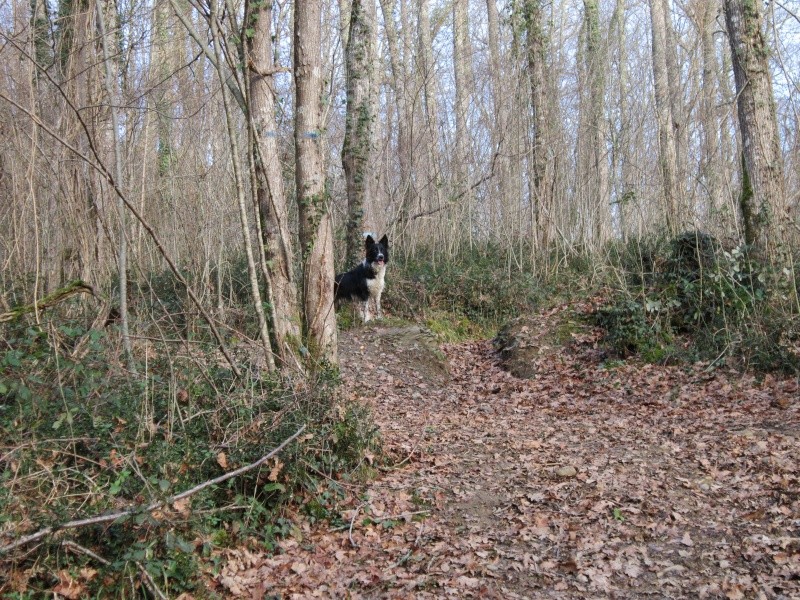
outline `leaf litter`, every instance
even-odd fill
[[[294,514],[299,534],[282,541],[272,554],[243,548],[225,551],[213,585],[221,594],[232,597],[335,598],[747,598],[784,599],[800,597],[800,413],[798,380],[768,377],[763,380],[733,371],[627,363],[604,363],[597,331],[583,331],[558,352],[541,353],[532,379],[520,379],[503,370],[490,340],[445,345],[446,368],[431,364],[439,359],[419,344],[419,328],[412,328],[413,345],[404,344],[400,330],[376,327],[342,333],[340,349],[345,390],[371,404],[393,467],[383,470],[377,478],[351,491],[340,513],[349,525],[336,527]],[[589,311],[588,305],[560,307],[560,311]],[[541,328],[559,311],[539,316]]]

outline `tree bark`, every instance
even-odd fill
[[[473,241],[473,225],[472,221],[473,195],[469,186],[467,170],[468,154],[468,136],[467,113],[470,102],[470,91],[469,62],[471,58],[468,35],[469,34],[468,5],[467,0],[453,0],[452,7],[453,29],[453,54],[455,85],[455,147],[453,167],[454,183],[453,195],[459,197],[463,196],[468,220],[466,224],[468,237],[471,248]],[[457,236],[453,235],[451,239],[455,240]]]
[[[333,286],[334,274],[332,229],[325,186],[321,142],[322,128],[321,101],[322,91],[320,23],[320,4],[316,2],[303,2],[295,4],[294,27],[295,130],[295,165],[303,271],[303,320],[305,341],[312,360],[322,360],[335,365],[338,361],[336,321],[333,306]]]
[[[598,1],[594,0],[584,0],[584,36],[583,71],[585,88],[581,109],[582,135],[579,139],[579,156],[583,154],[582,167],[582,195],[586,201],[586,218],[590,220],[585,230],[586,242],[592,247],[597,248],[603,241],[610,213],[607,192],[608,172],[604,149],[604,98],[606,53],[600,29]]]
[[[668,230],[673,234],[677,233],[683,219],[677,179],[677,153],[673,121],[667,65],[666,25],[663,0],[650,0],[650,6],[652,37],[652,56],[655,102],[659,140],[659,163],[662,181],[663,211]]]
[[[776,110],[768,62],[769,51],[763,32],[761,3],[754,0],[725,0],[726,21],[733,62],[737,94],[737,110],[743,148],[742,192],[740,196],[740,208],[746,242],[760,255],[773,256],[781,243],[780,234],[776,240],[774,228],[784,216],[785,200],[782,159],[776,117]]]
[[[721,160],[720,135],[720,126],[717,114],[717,64],[713,36],[719,3],[713,0],[707,0],[701,3],[699,14],[698,27],[702,52],[702,94],[700,108],[700,124],[702,131],[702,152],[701,173],[707,193],[707,218],[717,213],[723,206],[721,178],[724,166]]]
[[[345,66],[347,101],[344,140],[342,150],[342,160],[346,181],[348,206],[346,266],[350,267],[360,261],[363,250],[364,210],[368,187],[373,125],[374,119],[372,97],[372,87],[374,56],[374,30],[376,22],[376,11],[375,0],[353,0],[350,15],[349,33],[345,50]]]
[[[246,64],[249,93],[249,112],[255,139],[253,146],[256,188],[255,193],[260,218],[270,298],[272,306],[271,317],[276,353],[283,365],[290,364],[301,335],[298,295],[294,272],[294,256],[285,188],[278,148],[278,140],[276,119],[274,75],[276,71],[272,43],[272,0],[264,2],[248,2],[246,10],[249,22],[245,27],[251,30],[251,36],[245,35],[248,54]]]
[[[549,242],[549,228],[544,216],[552,204],[552,196],[548,179],[548,166],[551,162],[549,138],[550,117],[547,44],[541,0],[526,0],[523,6],[523,17],[526,34],[526,55],[528,78],[530,89],[530,111],[532,115],[532,130],[530,136],[530,146],[529,173],[532,234],[538,248],[545,248]]]

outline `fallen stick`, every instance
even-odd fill
[[[300,435],[306,429],[305,424],[291,436],[285,440],[277,447],[253,463],[207,481],[165,500],[154,502],[144,507],[140,506],[132,509],[76,520],[69,521],[56,526],[46,527],[34,533],[24,536],[9,544],[0,547],[0,555],[5,554],[17,548],[38,540],[58,531],[77,528],[88,525],[111,522],[124,517],[154,511],[183,499],[187,498],[209,487],[223,482],[260,466],[280,451]]]
[[[14,320],[25,314],[36,311],[52,307],[80,293],[87,293],[94,296],[95,294],[92,287],[80,280],[76,280],[69,283],[65,286],[42,298],[33,304],[14,307],[10,312],[0,313],[0,323],[7,322]]]

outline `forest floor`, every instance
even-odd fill
[[[476,341],[435,347],[420,328],[375,326],[343,332],[339,341],[346,392],[372,403],[390,465],[364,485],[350,487],[340,511],[345,526],[298,519],[302,534],[283,540],[277,553],[261,553],[240,549],[225,551],[214,585],[221,595],[250,598],[777,598],[800,598],[800,396],[796,379],[765,378],[697,365],[690,367],[660,366],[608,360],[598,346],[599,333],[588,328],[572,334],[568,344],[539,356],[531,379],[520,379],[504,370],[491,341]],[[561,307],[537,317],[543,327],[568,309]]]

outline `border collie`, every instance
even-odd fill
[[[385,234],[377,243],[369,233],[365,239],[366,257],[363,262],[348,272],[336,275],[334,289],[335,300],[357,300],[361,302],[362,319],[365,323],[371,320],[369,305],[371,299],[375,299],[377,318],[382,318],[381,297],[385,283],[385,274],[386,266],[389,260],[388,238]]]

